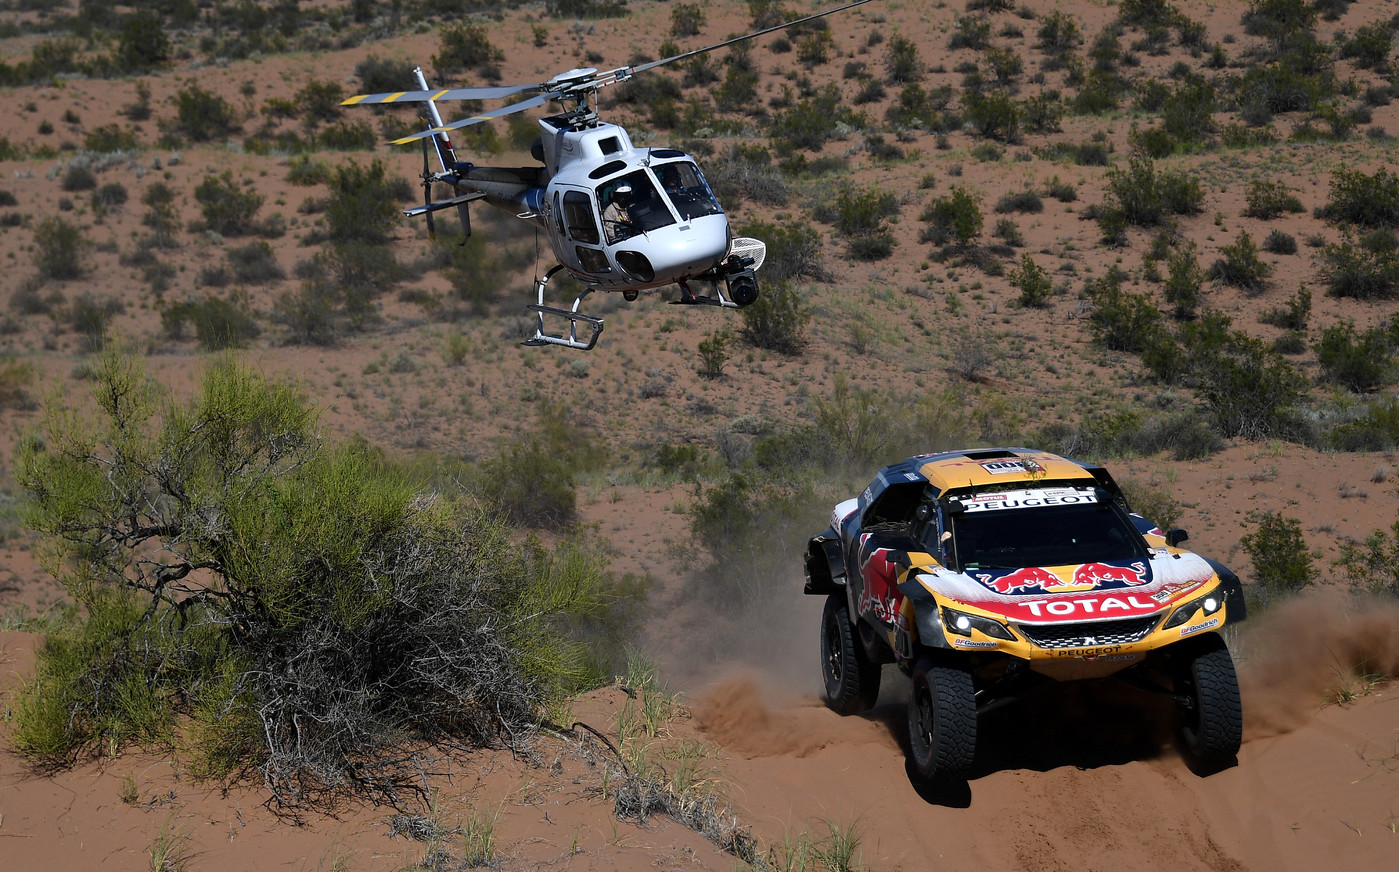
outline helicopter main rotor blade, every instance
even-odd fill
[[[847,4],[763,29],[749,34],[731,38],[715,44],[670,57],[645,63],[631,68],[632,74],[643,72],[664,65],[672,63],[743,41],[781,30],[871,2],[871,0],[857,0]]]
[[[353,96],[343,101],[340,105],[360,105],[383,104],[403,102],[425,102],[437,100],[484,100],[509,98],[523,93],[542,90],[543,86],[536,84],[524,85],[404,91]]]
[[[399,139],[393,140],[391,144],[404,144],[445,132],[472,125],[546,104],[550,100],[550,95],[539,95],[529,99],[440,126],[431,128]]]

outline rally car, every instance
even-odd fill
[[[1241,702],[1233,663],[1220,631],[1246,617],[1240,580],[1225,567],[1182,548],[1185,530],[1162,531],[1132,510],[1107,469],[1042,451],[1014,448],[923,454],[883,468],[859,497],[836,505],[829,528],[812,538],[807,549],[805,594],[826,597],[820,640],[821,663],[828,705],[845,715],[873,706],[879,690],[882,663],[895,663],[913,680],[908,711],[911,762],[926,780],[965,779],[974,761],[979,713],[1016,699],[1044,682],[1115,678],[1176,701],[1183,744],[1204,766],[1218,766],[1232,760],[1242,742]]]

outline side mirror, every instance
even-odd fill
[[[1169,529],[1165,534],[1165,540],[1168,547],[1177,547],[1182,543],[1188,540],[1188,534],[1186,530],[1178,528]]]

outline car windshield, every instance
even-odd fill
[[[956,559],[963,571],[971,569],[1013,569],[1130,560],[1144,556],[1143,543],[1124,513],[1115,510],[1111,504],[1081,491],[1072,502],[1019,498],[1007,493],[1006,498],[993,503],[983,496],[966,503],[968,510],[952,516],[951,527]]]

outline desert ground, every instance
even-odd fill
[[[563,406],[577,430],[607,448],[605,461],[577,474],[577,523],[611,543],[612,570],[653,579],[640,640],[679,705],[655,739],[657,756],[698,748],[699,774],[729,810],[718,815],[756,846],[751,865],[672,817],[619,818],[606,784],[611,749],[588,730],[543,731],[526,754],[488,748],[446,756],[421,808],[393,809],[348,797],[331,808],[279,810],[256,779],[215,785],[194,779],[178,755],[151,748],[103,749],[55,772],[0,748],[0,869],[181,867],[186,870],[455,868],[463,831],[493,821],[495,869],[765,868],[1207,870],[1390,869],[1399,848],[1399,603],[1357,595],[1336,563],[1346,547],[1399,520],[1399,461],[1392,447],[1348,452],[1325,442],[1326,428],[1392,397],[1394,377],[1357,392],[1329,378],[1315,347],[1328,327],[1382,328],[1399,312],[1399,299],[1331,296],[1324,253],[1357,231],[1324,216],[1338,170],[1377,176],[1395,165],[1399,102],[1392,67],[1361,66],[1342,49],[1352,34],[1394,32],[1395,2],[1317,4],[1316,39],[1331,50],[1340,110],[1277,112],[1269,141],[1223,145],[1218,132],[1241,121],[1237,102],[1215,102],[1213,142],[1181,144],[1155,165],[1200,181],[1203,205],[1169,223],[1170,250],[1192,249],[1206,270],[1246,231],[1256,243],[1279,231],[1302,245],[1258,254],[1270,270],[1260,290],[1205,278],[1198,307],[1269,345],[1287,332],[1263,317],[1312,289],[1302,348],[1285,359],[1304,377],[1311,436],[1222,437],[1203,457],[1083,441],[1118,477],[1173,508],[1193,547],[1257,582],[1243,539],[1269,511],[1297,520],[1319,577],[1307,593],[1262,612],[1229,638],[1242,683],[1246,738],[1235,767],[1195,773],[1173,746],[1169,713],[1152,701],[1094,686],[1029,700],[986,717],[976,771],[965,791],[930,791],[905,769],[904,677],[887,667],[880,702],[868,716],[841,718],[823,706],[816,641],[821,602],[802,596],[801,553],[836,501],[857,492],[888,454],[829,471],[804,515],[766,530],[774,568],[764,597],[748,605],[717,601],[702,570],[714,556],[693,545],[690,509],[747,459],[759,438],[812,423],[818,406],[849,386],[882,409],[942,397],[922,451],[973,443],[1023,444],[1125,417],[1176,414],[1202,405],[1187,385],[1163,385],[1134,353],[1106,348],[1093,334],[1090,284],[1121,269],[1125,288],[1168,310],[1153,249],[1161,228],[1132,226],[1111,245],[1090,215],[1159,113],[1135,102],[1142,82],[1242,75],[1250,52],[1268,41],[1244,23],[1258,3],[921,3],[881,0],[830,17],[828,60],[807,65],[766,35],[751,48],[759,105],[712,127],[658,129],[646,103],[603,92],[600,110],[641,144],[685,147],[716,180],[728,146],[768,146],[766,119],[830,84],[847,100],[883,74],[893,36],[916,46],[923,89],[959,89],[988,55],[953,40],[967,20],[990,22],[990,44],[1024,61],[1005,89],[1019,99],[1077,91],[1037,42],[1037,30],[1056,11],[1078,24],[1080,57],[1127,11],[1170,7],[1204,29],[1199,53],[1168,33],[1158,51],[1131,25],[1120,36],[1134,90],[1105,112],[1066,111],[1057,128],[989,138],[964,122],[939,130],[889,123],[899,86],[864,104],[865,130],[844,123],[804,158],[835,170],[791,175],[782,206],[742,194],[723,198],[732,223],[810,224],[820,233],[820,266],[794,283],[809,320],[799,354],[734,342],[717,378],[699,373],[702,341],[742,331],[741,313],[667,305],[669,291],[592,303],[607,325],[594,351],[523,347],[532,281],[553,263],[546,244],[523,222],[473,206],[484,287],[472,305],[417,222],[396,224],[389,247],[405,269],[374,299],[371,318],[315,343],[298,340],[284,313],[324,247],[325,182],[297,178],[298,160],[383,165],[417,196],[418,151],[381,144],[347,152],[308,145],[321,130],[296,108],[311,82],[362,92],[355,66],[370,57],[422,64],[431,76],[444,21],[407,4],[355,4],[364,17],[325,18],[345,3],[300,3],[304,21],[248,49],[210,19],[169,27],[169,57],[141,73],[59,73],[2,88],[11,110],[0,119],[1,364],[0,457],[0,741],[9,735],[14,690],[31,675],[40,635],[30,625],[67,596],[38,562],[13,475],[14,450],[61,395],[83,406],[95,347],[82,313],[143,353],[152,377],[180,398],[215,354],[165,318],[178,304],[217,298],[252,316],[238,353],[269,377],[294,381],[317,408],[326,439],[361,437],[397,455],[471,465],[530,432],[546,404]],[[633,0],[624,16],[579,19],[539,3],[466,14],[500,51],[493,82],[541,82],[564,70],[657,58],[668,38],[684,51],[752,30],[750,3],[704,3],[694,31],[675,37],[677,1]],[[1021,236],[995,271],[924,238],[924,208],[958,189],[979,194],[987,249],[997,222],[1009,218]],[[894,195],[887,256],[862,260],[821,209],[840,185]],[[0,9],[0,60],[14,65],[66,38],[77,4],[12,2]],[[258,231],[211,231],[194,191],[225,174],[261,198]],[[226,102],[236,127],[204,142],[179,129],[178,101],[195,87]],[[45,276],[36,228],[53,217],[81,230],[76,277]],[[618,683],[575,700],[569,719],[615,739],[629,689]],[[1244,215],[1253,180],[1281,182],[1300,206],[1267,219]],[[174,242],[154,248],[145,192],[158,181],[174,192]],[[1049,273],[1055,289],[1042,306],[1023,305],[1011,278],[1024,253]],[[476,163],[521,166],[530,161],[495,121],[496,152],[479,136]],[[229,250],[264,243],[277,269],[239,278]],[[1003,197],[1070,186],[1073,199],[1042,196],[1037,211],[996,211]],[[704,462],[689,474],[662,467],[659,449],[692,445]],[[1055,144],[1100,146],[1107,165],[1077,162]],[[99,30],[75,49],[81,57],[112,51],[117,40]],[[1347,135],[1307,135],[1363,104]],[[378,133],[397,117],[351,108],[334,123],[366,118]],[[684,88],[678,106],[709,108],[709,84]],[[119,152],[92,153],[101,131],[125,135]],[[440,823],[438,838],[423,841],[411,821]],[[95,187],[70,184],[72,166],[89,168]],[[124,196],[98,205],[96,192],[116,183]],[[804,0],[786,5],[795,15],[823,8]],[[466,69],[443,85],[479,84]]]

